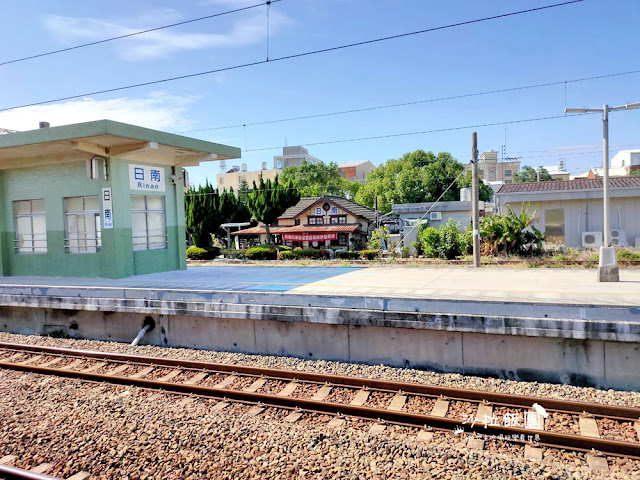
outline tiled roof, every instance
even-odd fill
[[[281,227],[275,226],[270,228],[270,232],[273,234],[292,233],[352,233],[362,228],[360,224],[344,224],[340,225],[315,225],[311,226],[305,225],[301,225]],[[266,234],[266,230],[265,227],[260,226],[234,232],[230,235],[253,235]]]
[[[583,178],[578,179],[537,182],[530,182],[507,184],[502,185],[496,194],[515,193],[541,192],[558,191],[587,190],[598,190],[603,188],[603,182],[602,178],[591,179]],[[640,187],[640,176],[628,176],[626,177],[610,177],[609,182],[610,188],[629,188]]]
[[[313,205],[318,202],[325,200],[332,202],[355,215],[365,218],[370,222],[375,222],[375,214],[374,210],[339,196],[324,195],[320,197],[304,197],[295,205],[286,210],[279,218],[288,219],[294,218]]]

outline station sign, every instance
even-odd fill
[[[112,188],[103,188],[102,191],[103,220],[103,229],[113,229],[113,220],[112,197]]]
[[[164,168],[151,166],[141,165],[129,164],[129,172],[130,190],[152,191],[159,192],[165,192],[165,175]]]

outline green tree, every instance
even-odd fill
[[[484,183],[482,179],[478,179],[479,185],[479,200],[487,202],[490,201],[494,194],[493,190],[490,185]],[[469,171],[459,179],[457,183],[460,188],[472,187],[472,173],[473,172]]]
[[[377,196],[379,212],[386,213],[390,212],[392,204],[431,202],[435,201],[442,195],[441,201],[459,200],[459,189],[471,185],[470,175],[458,177],[463,171],[465,167],[448,153],[442,152],[436,156],[433,152],[426,152],[422,149],[406,154],[398,159],[392,159],[379,166],[367,176],[366,183],[356,192],[355,201],[370,207],[374,207]],[[492,192],[488,186],[482,184],[480,191],[480,199],[486,201],[491,198]]]
[[[208,247],[210,243],[211,235],[216,230],[215,224],[216,222],[214,218],[217,212],[216,204],[217,190],[207,181],[204,187],[200,185],[197,189],[191,188],[185,192],[185,219],[186,229],[195,245],[202,248]]]
[[[246,204],[246,197],[250,190],[250,187],[248,182],[245,177],[241,177],[239,182],[238,189],[238,197],[240,201],[244,204]]]
[[[265,182],[261,174],[258,186],[254,180],[252,190],[247,196],[247,207],[255,219],[265,224],[267,236],[267,243],[271,244],[272,242],[270,227],[286,209],[298,203],[301,197],[300,193],[291,180],[286,183],[280,183],[280,179],[277,175],[273,182],[269,179]]]
[[[294,166],[286,167],[281,174],[281,182],[284,183],[292,182],[294,186],[299,190],[301,196],[310,197],[320,196],[324,194],[344,196],[348,196],[357,189],[356,182],[350,182],[343,178],[337,164],[333,162],[329,163],[319,163],[315,164],[305,161],[298,166]]]
[[[538,175],[537,170],[529,166],[524,166],[519,173],[514,175],[514,183],[531,182],[538,182]],[[554,180],[549,173],[544,167],[540,167],[540,181],[552,181]]]
[[[231,187],[229,191],[225,190],[219,196],[218,206],[221,223],[233,223],[248,222],[251,218],[251,214],[245,203],[240,197],[235,195],[233,188]],[[225,232],[220,231],[216,233],[224,234]]]
[[[232,189],[221,193],[206,181],[205,186],[200,186],[196,189],[191,189],[185,192],[185,216],[186,230],[191,236],[193,242],[197,247],[208,248],[214,235],[222,236],[225,232],[220,228],[222,223],[245,222],[250,220],[251,215],[246,205],[237,198]]]

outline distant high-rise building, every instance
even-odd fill
[[[306,148],[299,146],[294,146],[290,147],[283,147],[283,154],[278,156],[273,156],[273,169],[283,169],[290,166],[300,166],[305,161],[313,164],[322,163],[322,161],[311,155],[309,155]]]

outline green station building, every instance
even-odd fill
[[[50,128],[44,121],[37,130],[0,135],[0,276],[75,276],[117,278],[186,268],[185,240],[184,190],[186,173],[182,167],[197,165],[201,162],[237,158],[241,155],[237,148],[107,120],[103,120]]]

